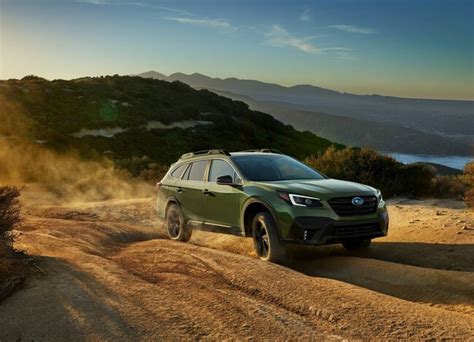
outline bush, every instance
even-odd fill
[[[0,189],[0,238],[4,237],[6,232],[10,230],[16,226],[20,221],[20,207],[18,197],[21,195],[18,189],[14,187],[1,186]]]
[[[435,170],[431,167],[420,164],[415,164],[405,165],[388,156],[384,156],[370,149],[351,148],[339,149],[331,147],[322,154],[307,158],[305,162],[316,169],[331,177],[346,180],[367,184],[381,190],[385,197],[390,197],[398,195],[409,196],[429,196],[432,189],[432,182],[435,177]]]
[[[433,179],[432,188],[432,195],[437,198],[450,198],[455,199],[462,200],[466,190],[466,185],[461,181],[459,177],[453,176],[439,176]]]
[[[465,185],[466,186],[466,190],[464,195],[464,199],[467,205],[471,207],[474,207],[474,161],[471,162],[465,165],[463,174],[460,178],[461,180]]]

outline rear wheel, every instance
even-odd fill
[[[286,258],[286,249],[284,244],[279,240],[276,225],[272,217],[269,212],[260,212],[254,218],[252,224],[252,233],[256,252],[261,260],[279,263],[283,262]]]
[[[166,217],[166,221],[167,231],[170,239],[185,242],[189,241],[191,237],[192,231],[185,223],[184,218],[180,209],[176,204],[171,204],[167,210]]]
[[[353,239],[342,242],[342,244],[346,250],[365,250],[369,248],[371,244],[371,240],[369,239]]]

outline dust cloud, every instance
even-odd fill
[[[103,158],[96,160],[83,160],[75,150],[64,153],[53,151],[43,146],[34,140],[33,128],[33,122],[22,115],[22,107],[0,96],[0,184],[21,186],[34,183],[39,185],[51,192],[62,201],[97,201],[118,198],[147,197],[153,194],[152,186],[134,179],[128,172],[117,168],[110,159]]]

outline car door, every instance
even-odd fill
[[[239,201],[242,191],[235,187],[227,185],[220,185],[216,183],[217,177],[228,175],[232,176],[235,182],[239,178],[233,167],[226,161],[222,159],[211,159],[207,182],[205,183],[202,210],[206,225],[215,225],[222,228],[236,229],[240,229],[240,220]]]
[[[182,179],[175,184],[176,197],[180,204],[184,217],[189,221],[203,222],[202,207],[202,202],[204,182],[204,176],[207,168],[208,160],[201,160],[199,161],[195,161],[191,163],[183,175]]]
[[[181,178],[183,173],[190,164],[185,163],[171,169],[170,171],[160,183],[158,194],[157,202],[158,216],[164,218],[166,214],[166,207],[167,201],[171,198],[177,198],[176,183],[181,182]]]

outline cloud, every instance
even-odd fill
[[[292,36],[291,34],[279,25],[273,25],[271,31],[265,34],[268,43],[273,46],[278,47],[291,47],[307,53],[317,54],[321,53],[321,49],[309,42],[313,37],[304,37],[300,38]]]
[[[110,1],[106,0],[77,0],[74,2],[81,3],[82,3],[94,5],[106,5],[111,4]]]
[[[365,34],[373,34],[377,33],[377,31],[373,29],[360,27],[353,25],[330,25],[329,28],[331,28],[350,33]]]
[[[216,29],[220,29],[228,31],[235,31],[236,29],[231,23],[224,19],[216,19],[200,18],[178,17],[168,17],[164,19],[174,21],[180,23],[194,25],[204,26]]]
[[[133,1],[111,0],[74,0],[78,3],[83,3],[93,5],[102,5],[129,6],[133,6],[148,9],[160,11],[164,11],[176,13],[183,15],[191,15],[191,13],[187,11],[179,9],[164,6],[156,5],[151,3],[140,1]]]
[[[310,9],[305,9],[301,14],[299,18],[300,21],[310,21],[311,19],[311,13]]]
[[[279,47],[290,47],[306,53],[313,54],[319,54],[331,52],[342,53],[348,54],[351,49],[343,47],[328,47],[322,48],[315,45],[310,41],[314,39],[318,36],[296,37],[292,35],[282,27],[278,25],[273,25],[271,31],[265,34],[266,42],[272,46]]]

